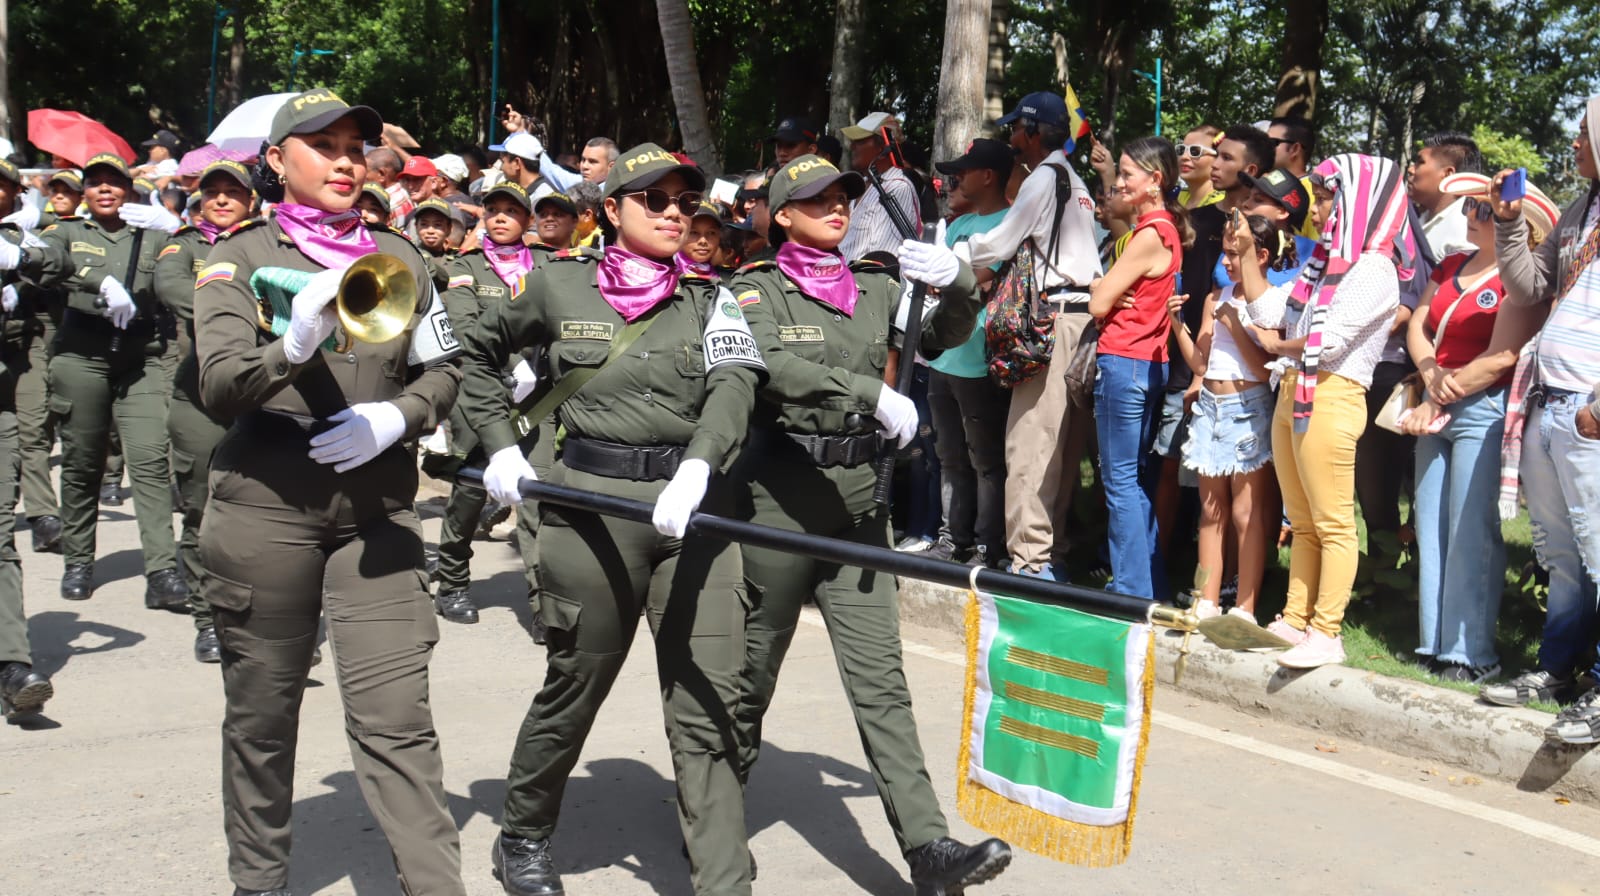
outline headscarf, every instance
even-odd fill
[[[483,249],[487,262],[496,275],[515,291],[522,277],[533,268],[532,251],[520,240],[510,245],[501,245],[485,239]]]
[[[1307,432],[1312,414],[1325,319],[1339,284],[1363,254],[1377,253],[1389,256],[1394,262],[1401,282],[1411,279],[1418,255],[1418,245],[1408,219],[1408,201],[1402,169],[1390,159],[1360,154],[1341,154],[1319,163],[1314,173],[1334,195],[1334,208],[1323,226],[1321,241],[1290,293],[1288,314],[1291,320],[1309,311],[1312,315],[1296,390],[1292,423],[1296,432]]]
[[[669,263],[665,264],[627,251],[614,244],[606,249],[597,271],[597,284],[602,298],[630,323],[672,296],[676,291],[680,275],[676,265]]]

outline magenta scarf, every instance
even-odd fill
[[[778,249],[776,259],[777,266],[783,273],[797,284],[805,295],[821,301],[842,312],[847,316],[852,316],[858,295],[856,283],[848,265],[840,255],[800,245],[792,241],[786,241]]]
[[[193,226],[202,233],[208,243],[214,244],[221,232],[221,228],[207,220],[202,216],[194,218]]]
[[[486,239],[483,245],[484,254],[492,270],[509,286],[515,289],[520,279],[530,271],[533,265],[531,250],[520,241],[510,245],[500,245]]]
[[[597,271],[598,288],[603,297],[629,324],[673,295],[677,289],[680,273],[675,265],[669,265],[631,253],[615,245],[606,248]]]
[[[719,279],[719,275],[711,264],[707,262],[696,262],[685,253],[681,251],[674,256],[675,265],[681,275],[689,275],[709,279]]]
[[[273,207],[276,220],[298,249],[310,259],[326,268],[342,268],[359,258],[377,251],[376,243],[355,209],[336,213],[297,204],[281,203]]]

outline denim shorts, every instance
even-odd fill
[[[1202,387],[1194,406],[1188,437],[1183,448],[1183,466],[1202,476],[1217,477],[1256,472],[1271,461],[1271,427],[1276,397],[1269,387],[1263,384],[1234,395],[1217,395]]]

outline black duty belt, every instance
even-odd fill
[[[642,447],[614,443],[588,438],[568,436],[562,444],[561,459],[568,468],[600,476],[638,481],[655,481],[669,479],[677,472],[686,451],[685,446],[662,446]]]
[[[330,420],[271,409],[259,408],[239,416],[235,424],[240,431],[265,438],[300,439],[308,440],[313,436],[334,428],[338,424]]]
[[[872,462],[879,455],[883,439],[879,432],[859,435],[814,435],[785,432],[786,436],[801,448],[813,464],[819,467],[853,467]]]

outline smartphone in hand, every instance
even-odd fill
[[[1519,168],[1505,176],[1501,182],[1500,193],[1500,199],[1505,202],[1520,200],[1526,196],[1527,168]]]

